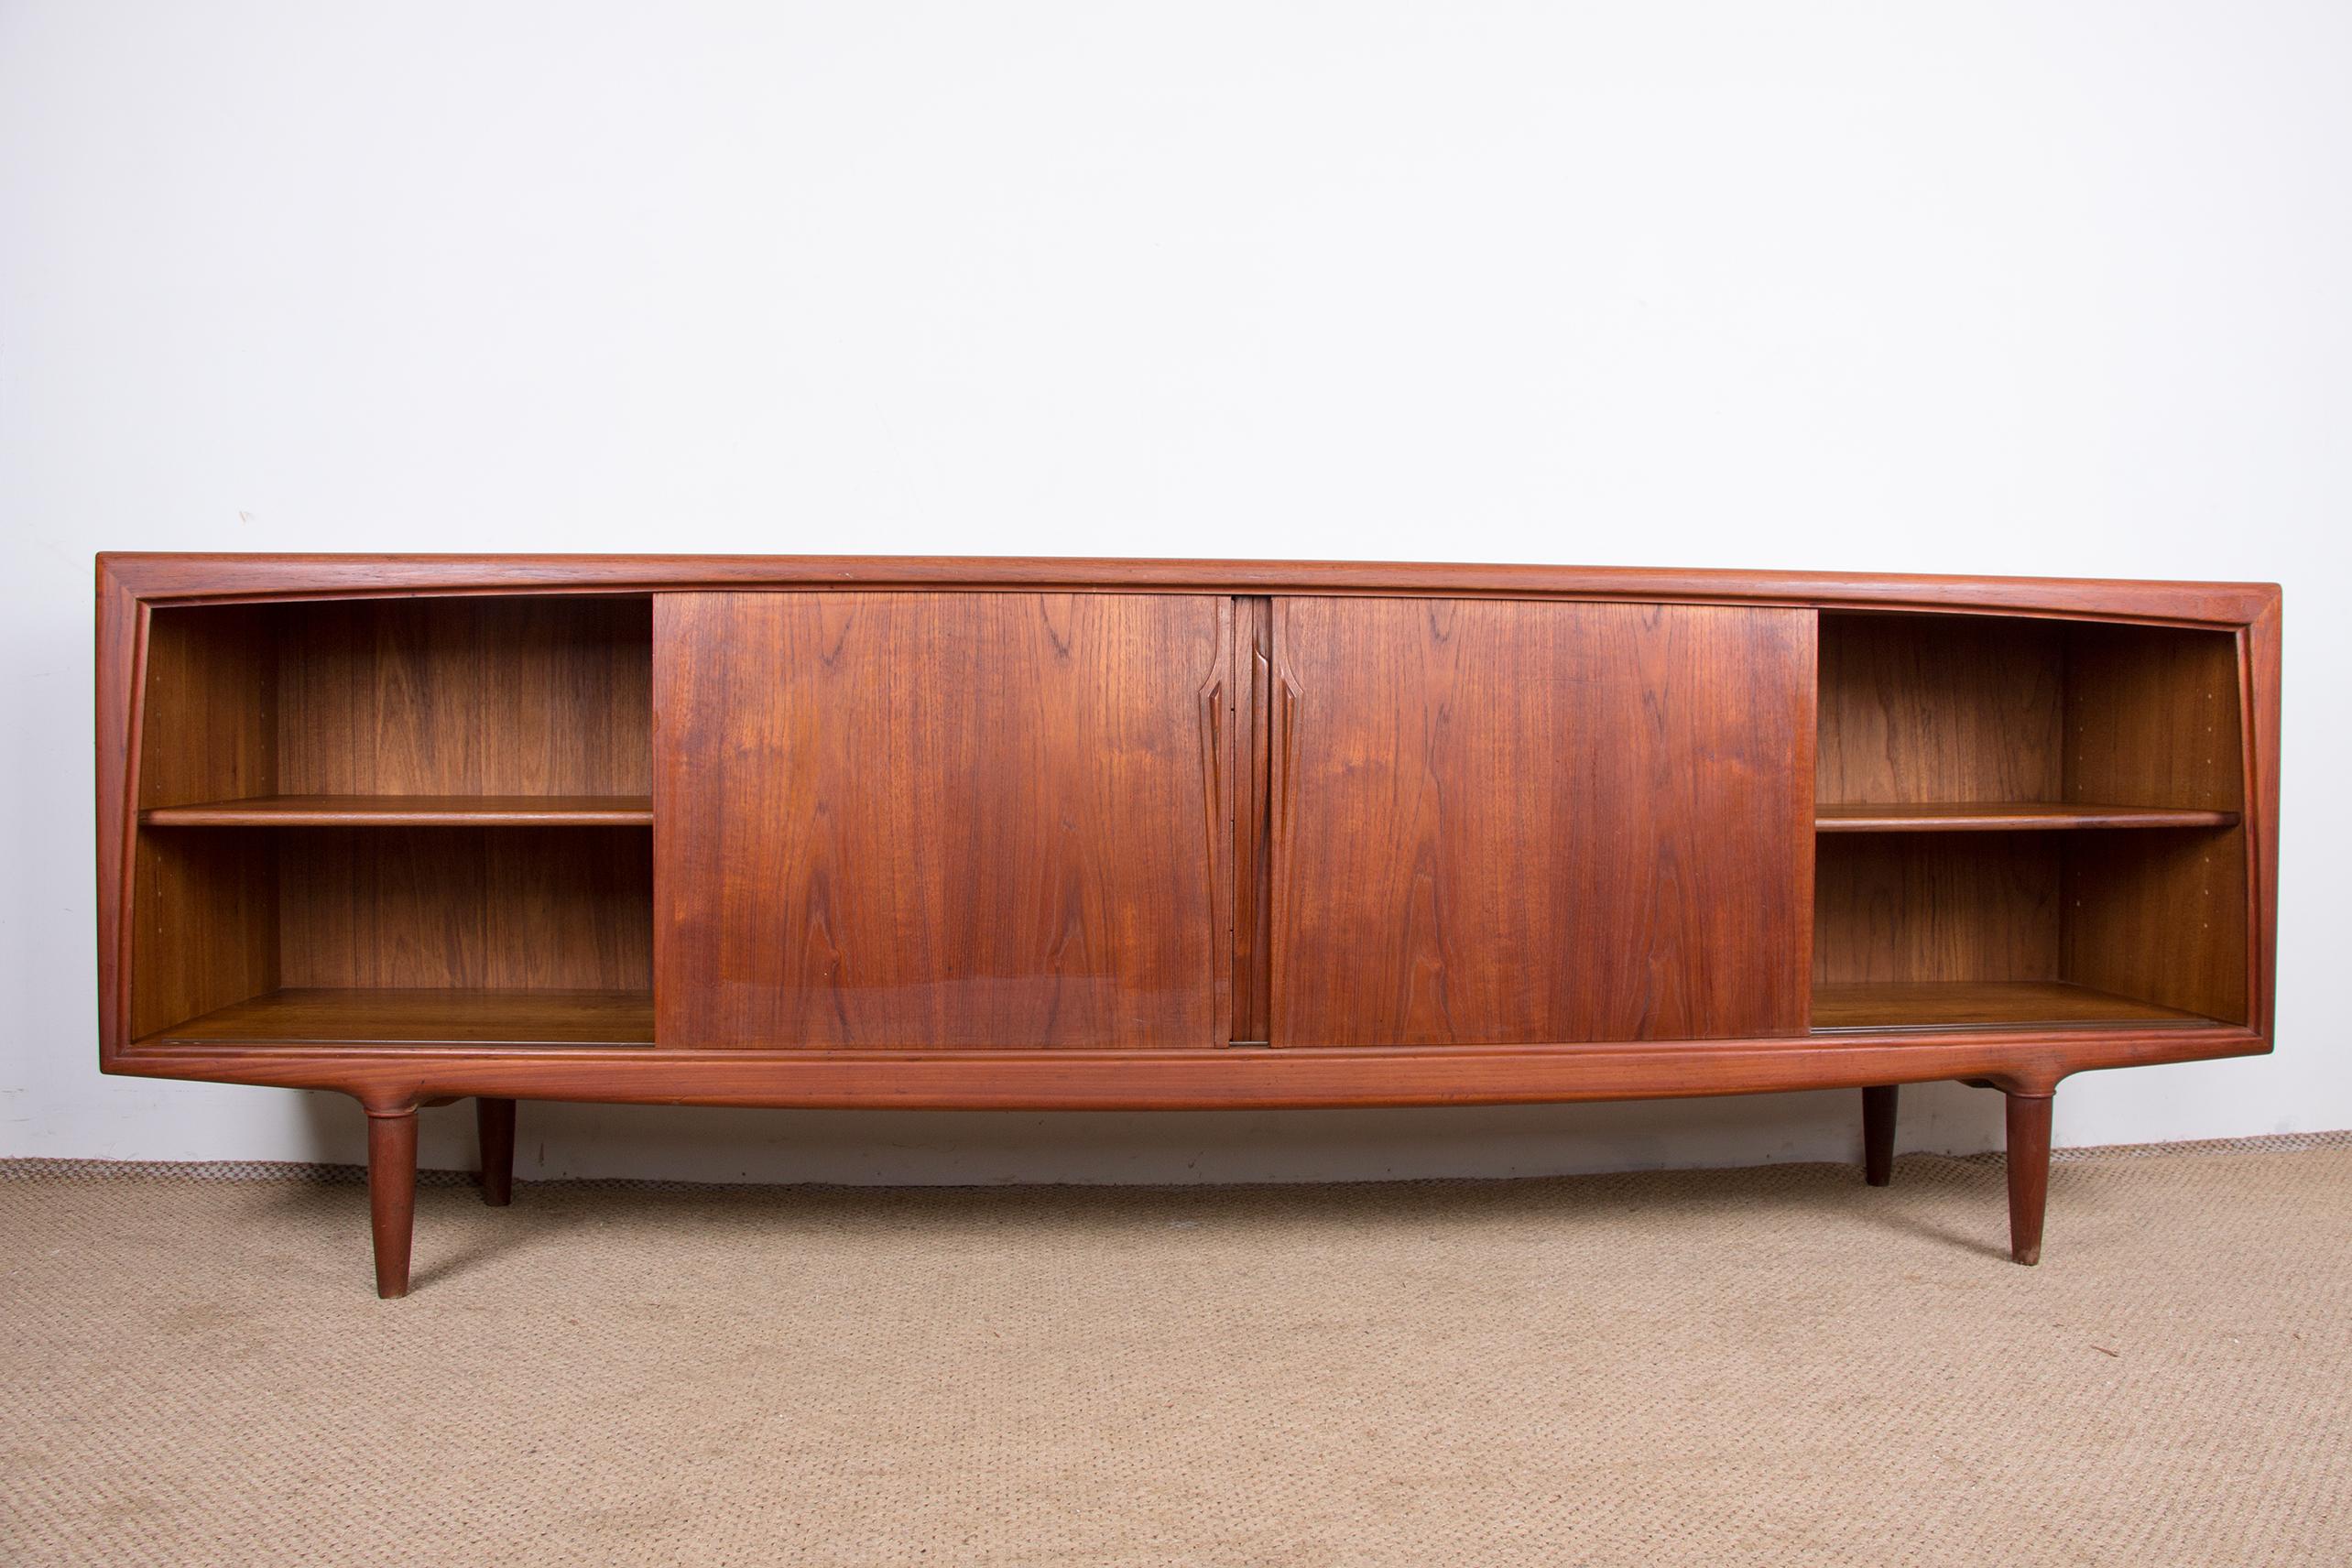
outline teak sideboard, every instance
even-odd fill
[[[2006,1094],[2012,1255],[2039,1258],[2054,1087],[2074,1071],[2256,1053],[2270,1047],[2276,902],[2281,598],[2274,585],[1454,565],[978,559],[110,554],[98,558],[97,765],[101,1056],[107,1073],[343,1091],[366,1111],[377,1290],[407,1290],[419,1106],[476,1099],[485,1197],[507,1201],[517,1099],[807,1107],[1164,1109],[1496,1104],[1862,1088],[1866,1176],[1889,1179],[1900,1083],[1957,1079]]]

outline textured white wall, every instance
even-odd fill
[[[2347,738],[2346,520],[2352,502],[2352,10],[2331,0],[2092,0],[2069,5],[1347,4],[302,4],[10,0],[0,13],[0,497],[8,556],[0,659],[9,705],[0,847],[8,1007],[0,1041],[0,1153],[125,1158],[358,1159],[359,1116],[338,1098],[99,1077],[93,1070],[89,557],[98,548],[1099,553],[1487,560],[2269,579],[2289,586],[2281,1048],[2273,1059],[2077,1078],[2060,1095],[2062,1142],[2151,1140],[2352,1126],[2346,1027],[2327,988],[2347,946]],[[1059,1118],[526,1107],[524,1171],[857,1180],[1201,1179],[1531,1171],[1849,1156],[1857,1142],[1855,1095],[1508,1110]],[[1944,1086],[1912,1093],[1907,1147],[1989,1148],[1996,1097]],[[426,1162],[465,1162],[467,1116],[431,1115]]]

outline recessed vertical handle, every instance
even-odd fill
[[[1300,693],[1287,678],[1274,678],[1273,704],[1274,728],[1270,787],[1276,841],[1280,842],[1290,826],[1296,786]]]
[[[1293,893],[1289,867],[1292,855],[1301,696],[1286,676],[1272,672],[1269,729],[1268,833],[1265,851],[1268,860],[1268,915],[1264,964],[1264,1023],[1269,1042],[1278,1046],[1284,1042],[1281,950],[1291,923],[1286,917]]]
[[[1232,942],[1230,881],[1220,877],[1219,867],[1229,867],[1231,820],[1228,800],[1225,677],[1218,672],[1199,691],[1201,757],[1203,795],[1203,869],[1214,895],[1210,900],[1212,953],[1230,953]],[[1230,969],[1218,965],[1213,1039],[1220,1043],[1230,1035],[1232,1010]]]
[[[1225,809],[1226,768],[1225,758],[1225,681],[1219,675],[1201,689],[1198,697],[1201,707],[1199,728],[1205,810],[1206,843],[1210,866],[1215,866],[1219,858],[1218,836],[1228,820]]]

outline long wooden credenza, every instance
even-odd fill
[[[2273,585],[1455,565],[967,559],[109,554],[98,558],[97,778],[101,1051],[105,1072],[347,1092],[365,1108],[378,1291],[407,1290],[419,1106],[476,1099],[486,1197],[506,1201],[517,1099],[816,1107],[1176,1109],[1497,1104],[1862,1088],[1867,1179],[1888,1180],[1900,1083],[1961,1079],[2006,1094],[2012,1255],[2039,1258],[2053,1089],[2074,1071],[2262,1052],[2270,1045],[2277,863],[2280,593]]]

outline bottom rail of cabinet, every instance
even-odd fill
[[[236,1044],[140,1044],[105,1060],[110,1073],[347,1092],[374,1110],[392,1111],[446,1096],[786,1108],[1188,1110],[1516,1104],[1742,1094],[1945,1080],[1979,1080],[2013,1092],[2045,1094],[2073,1072],[2264,1053],[2268,1039],[2246,1028],[2152,1026],[2043,1030],[1855,1033],[1759,1040],[1514,1046],[1101,1051],[699,1051],[636,1047]]]

